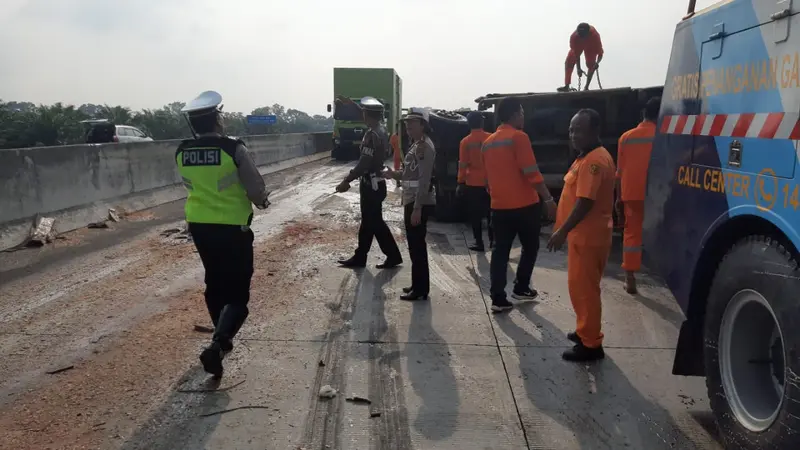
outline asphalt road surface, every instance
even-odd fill
[[[368,268],[355,271],[337,268],[334,261],[354,248],[358,213],[357,188],[340,195],[333,191],[350,166],[325,162],[312,164],[266,177],[275,188],[270,209],[258,213],[253,226],[257,236],[250,316],[226,364],[226,376],[216,385],[201,370],[196,356],[210,337],[193,327],[210,325],[202,298],[202,267],[190,241],[181,232],[181,202],[134,214],[106,229],[84,229],[67,234],[50,246],[0,255],[0,449],[242,449],[421,449],[719,449],[702,379],[676,377],[670,374],[681,314],[667,290],[651,277],[643,276],[636,297],[624,293],[618,257],[612,256],[603,285],[606,360],[592,365],[562,362],[559,354],[570,345],[564,334],[575,327],[567,290],[564,253],[540,253],[533,279],[541,298],[500,316],[488,313],[488,255],[467,251],[468,230],[462,225],[431,223],[429,229],[432,293],[430,302],[403,302],[397,298],[410,281],[410,265],[405,248],[398,192],[389,192],[384,215],[395,231],[407,262],[401,269],[380,271],[373,266],[383,258],[375,243]],[[326,384],[339,392],[332,400],[319,397]],[[512,255],[512,271],[519,257],[518,247]]]

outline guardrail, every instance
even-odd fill
[[[175,164],[175,153],[179,140],[135,143],[79,145],[0,150],[0,251],[25,243],[36,217],[47,217],[55,219],[55,228],[60,232],[66,232],[106,218],[111,208],[127,212],[136,211],[183,198],[186,194]],[[298,133],[290,134],[249,136],[243,138],[262,173],[278,170],[329,156],[332,144],[332,133]]]

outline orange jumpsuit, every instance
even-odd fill
[[[618,164],[616,176],[619,181],[621,189],[620,197],[623,203],[625,217],[623,243],[623,259],[622,268],[626,271],[635,272],[640,270],[642,258],[642,230],[644,214],[644,203],[648,170],[656,128],[655,122],[644,121],[637,127],[627,132],[619,139],[618,150]]]
[[[482,145],[491,134],[483,130],[472,130],[468,136],[461,140],[459,150],[459,160],[457,182],[469,186],[475,186],[486,187],[486,174],[484,169],[481,151]]]
[[[570,38],[570,48],[565,63],[565,86],[571,85],[572,74],[581,54],[584,54],[587,70],[593,70],[597,68],[597,59],[604,54],[602,43],[600,36],[596,29],[591,25],[589,34],[585,39],[578,36],[577,31],[572,34]]]
[[[596,348],[602,345],[601,319],[602,313],[600,284],[611,247],[612,238],[615,164],[609,152],[604,147],[599,147],[582,157],[576,159],[564,178],[564,186],[559,203],[555,229],[560,228],[569,216],[580,197],[595,200],[592,208],[578,225],[570,231],[567,238],[568,252],[568,285],[570,297],[577,320],[576,331],[585,347]]]
[[[394,133],[390,138],[390,144],[392,148],[393,152],[393,162],[394,170],[396,171],[400,169],[401,165],[402,158],[399,137],[397,133]]]

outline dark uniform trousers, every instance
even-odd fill
[[[529,287],[539,248],[539,238],[541,227],[541,202],[522,208],[505,210],[492,210],[492,223],[496,240],[490,263],[490,276],[491,280],[490,294],[493,301],[504,300],[506,296],[507,271],[510,253],[514,240],[518,235],[522,248],[521,255],[515,279],[515,289],[524,289]]]
[[[249,313],[248,307],[251,279],[254,271],[253,260],[253,246],[254,236],[252,230],[236,225],[189,223],[189,229],[205,270],[205,301],[215,329],[213,339],[221,344],[224,350],[232,349],[232,340],[238,332]]]
[[[490,197],[485,187],[477,186],[465,186],[466,190],[466,199],[468,203],[467,208],[470,222],[472,227],[474,238],[477,244],[483,244],[482,227],[482,219],[487,218],[487,229],[490,242],[494,240],[491,220]]]
[[[414,203],[405,205],[404,210],[404,221],[409,254],[412,264],[412,290],[415,294],[428,295],[430,292],[430,282],[428,254],[426,241],[427,227],[428,219],[433,208],[432,206],[423,206],[421,213],[421,223],[415,226],[411,224],[411,217],[414,207]]]
[[[389,227],[384,220],[382,214],[382,206],[387,194],[386,182],[379,182],[377,191],[372,188],[372,181],[362,178],[359,184],[361,217],[361,221],[358,233],[358,246],[355,252],[354,260],[365,263],[374,237],[377,241],[383,253],[389,258],[402,259],[401,253]]]

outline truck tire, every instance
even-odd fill
[[[764,236],[751,236],[740,241],[731,248],[719,265],[708,297],[704,328],[704,357],[708,397],[726,448],[745,449],[800,449],[800,367],[800,302],[796,299],[800,288],[800,271],[796,260],[777,240]]]

